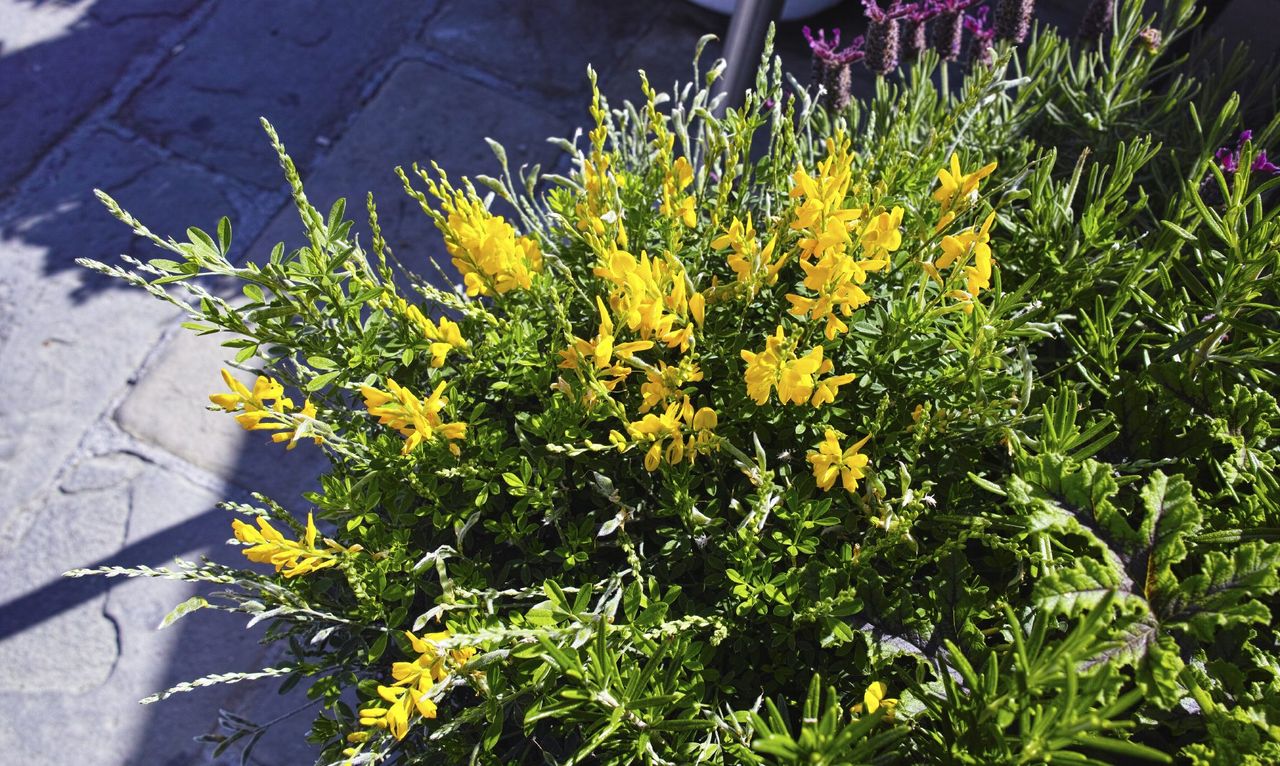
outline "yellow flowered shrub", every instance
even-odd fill
[[[1088,39],[1078,51],[1043,29],[1024,60],[1002,41],[965,75],[926,52],[905,81],[881,80],[871,98],[837,110],[767,66],[740,108],[712,95],[717,66],[665,95],[643,80],[639,105],[609,104],[594,80],[584,135],[562,142],[555,174],[511,160],[496,143],[493,175],[451,180],[438,166],[399,175],[441,233],[438,243],[385,243],[372,199],[365,224],[314,209],[278,137],[269,129],[307,231],[303,246],[240,263],[229,258],[230,224],[171,243],[115,212],[178,259],[105,269],[184,306],[198,332],[226,331],[237,363],[263,366],[251,385],[228,372],[211,402],[255,438],[324,452],[330,467],[305,495],[229,504],[239,567],[205,562],[172,569],[103,567],[103,574],[160,574],[214,585],[174,613],[213,606],[253,616],[283,656],[271,669],[214,680],[281,676],[307,688],[322,763],[794,766],[801,764],[1110,764],[1166,761],[1262,765],[1280,759],[1269,711],[1280,709],[1273,610],[1280,592],[1277,493],[1276,247],[1280,234],[1266,150],[1280,142],[1275,124],[1240,137],[1237,106],[1215,87],[1196,92],[1136,41],[1156,24],[1133,0],[1115,19],[1116,40]],[[864,4],[877,34],[912,22],[916,4]],[[198,284],[207,275],[243,280],[245,303],[231,304]],[[876,50],[843,51],[819,33],[824,68]]]

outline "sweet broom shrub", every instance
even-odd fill
[[[179,240],[157,237],[103,194],[110,210],[169,257],[117,266],[85,262],[183,308],[197,333],[227,333],[237,366],[256,359],[261,371],[228,372],[211,405],[288,448],[323,449],[331,462],[315,494],[227,506],[247,564],[102,570],[214,583],[218,590],[180,605],[170,619],[203,607],[246,613],[289,658],[283,667],[200,679],[159,696],[221,681],[268,677],[308,688],[322,763],[632,764],[1274,763],[1280,756],[1280,651],[1272,621],[1280,554],[1276,475],[1276,184],[1263,150],[1280,142],[1280,120],[1251,112],[1233,88],[1268,94],[1275,74],[1175,55],[1198,15],[1190,1],[1170,0],[1158,15],[1122,3],[1111,36],[1081,43],[1039,27],[1023,50],[999,42],[993,62],[963,71],[928,52],[900,74],[878,79],[874,97],[829,113],[767,56],[744,106],[718,114],[709,92],[719,64],[663,95],[643,79],[644,102],[613,109],[594,84],[586,140],[556,141],[574,160],[569,177],[511,165],[496,143],[497,175],[456,180],[434,165],[400,170],[405,188],[442,232],[450,263],[428,264],[416,243],[385,243],[372,198],[360,235],[340,199],[325,216],[312,204],[275,131],[265,125],[297,204],[306,238],[259,263],[232,258],[230,222]],[[251,746],[266,729],[229,714],[216,747]],[[233,301],[207,287],[210,277],[238,280],[244,296]]]

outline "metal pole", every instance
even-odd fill
[[[724,108],[741,106],[745,92],[753,82],[762,51],[769,24],[780,16],[784,0],[737,0],[726,35],[723,53],[726,63],[726,70],[714,86],[713,95],[729,94],[718,111],[722,113]]]

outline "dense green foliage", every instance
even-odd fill
[[[1280,583],[1280,496],[1275,477],[1279,334],[1275,311],[1280,235],[1273,178],[1250,169],[1263,146],[1280,146],[1280,121],[1246,123],[1237,86],[1270,96],[1271,74],[1248,70],[1238,58],[1198,68],[1170,53],[1196,16],[1189,3],[1172,0],[1156,19],[1126,2],[1106,39],[1071,43],[1047,30],[964,76],[930,55],[878,83],[875,98],[828,115],[769,62],[743,108],[712,116],[707,89],[718,68],[662,99],[613,111],[598,97],[590,146],[562,145],[578,161],[572,178],[511,171],[499,146],[500,177],[477,179],[524,239],[427,170],[401,174],[454,249],[503,247],[500,268],[473,270],[470,296],[404,270],[381,237],[371,199],[366,252],[338,202],[327,218],[313,208],[273,131],[308,237],[298,250],[277,247],[265,265],[229,261],[230,224],[181,242],[157,238],[107,198],[113,212],[173,258],[101,269],[185,307],[196,331],[234,333],[227,345],[314,404],[314,415],[278,403],[273,413],[287,439],[332,456],[320,493],[230,509],[292,531],[296,572],[206,565],[164,574],[220,584],[219,594],[183,606],[251,612],[293,656],[285,684],[309,686],[325,762],[532,764],[1112,764],[1153,761],[1205,764],[1280,763],[1280,649],[1271,617]],[[813,298],[803,239],[820,235],[806,221],[797,168],[818,179],[849,173],[835,209],[852,210],[840,231],[868,298],[831,333],[786,297]],[[747,378],[782,325],[801,358],[812,346],[832,365],[809,373],[857,375],[825,402],[749,393]],[[375,419],[392,380],[440,405],[415,428]],[[998,162],[973,197],[938,200],[939,173],[955,154],[965,172]],[[829,432],[870,460],[838,481],[823,480],[819,447]],[[613,252],[649,253],[665,272],[648,280],[611,282]],[[646,408],[641,383],[682,362],[700,367]],[[230,303],[199,286],[208,275],[241,279],[246,299]],[[427,710],[404,701],[405,728],[376,720],[409,689],[432,700]],[[1252,126],[1233,173],[1214,156]],[[657,325],[634,304],[636,286],[657,290]],[[674,451],[645,429],[672,426],[690,440]],[[985,285],[977,245],[985,221],[994,258]],[[939,257],[966,231],[971,239],[950,271]],[[262,731],[241,721],[223,746],[252,741]],[[309,509],[332,540],[320,545],[301,520]],[[1155,50],[1138,38],[1147,25],[1164,33]],[[730,266],[735,251],[756,257],[756,270]],[[465,340],[444,338],[445,316]]]

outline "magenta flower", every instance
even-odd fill
[[[855,38],[849,46],[842,50],[839,49],[841,34],[839,29],[833,30],[831,41],[826,40],[826,31],[819,29],[816,38],[807,25],[802,31],[810,47],[814,57],[821,61],[834,64],[844,64],[860,60],[864,55],[862,37]]]
[[[995,35],[995,30],[990,24],[988,18],[988,8],[984,6],[972,14],[965,14],[963,23],[964,27],[970,34],[970,58],[971,62],[989,65],[992,61],[993,42]]]
[[[1229,145],[1219,148],[1215,153],[1215,159],[1225,176],[1229,178],[1239,171],[1244,145],[1252,140],[1253,134],[1251,130],[1246,129],[1239,134],[1234,146]],[[1269,160],[1266,150],[1262,149],[1254,158],[1250,166],[1251,172],[1275,175],[1280,173],[1280,167]]]

